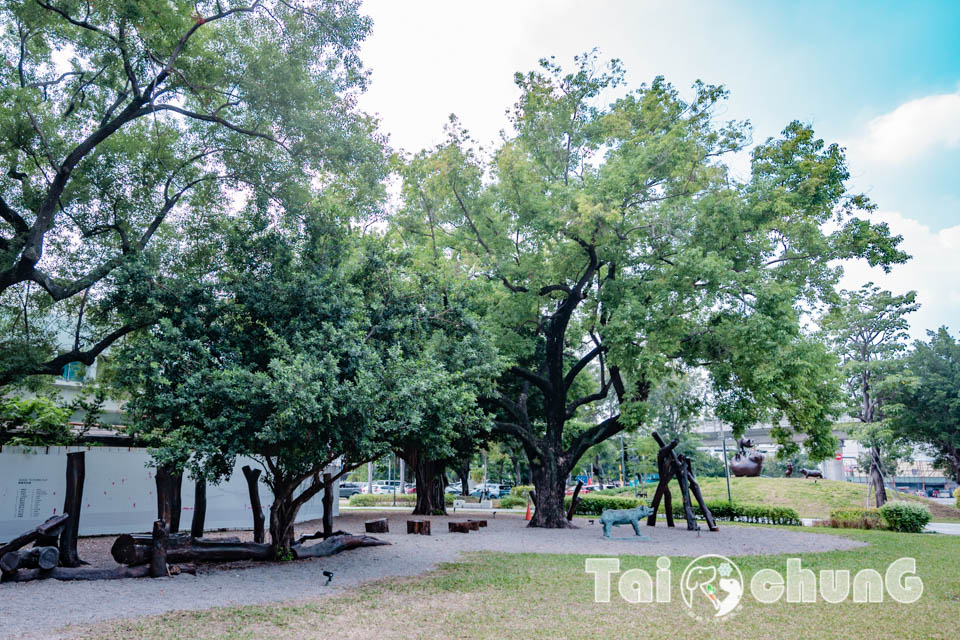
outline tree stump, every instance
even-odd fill
[[[430,522],[429,520],[407,520],[407,533],[410,534],[431,535]]]
[[[388,522],[386,518],[382,518],[380,519],[365,521],[364,525],[365,527],[365,532],[370,533],[389,533]]]
[[[477,524],[478,528],[483,528],[487,527],[487,520],[483,519],[479,519],[477,520],[468,520],[468,522]]]
[[[468,533],[471,531],[470,522],[448,522],[448,532]]]

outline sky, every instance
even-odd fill
[[[698,79],[727,87],[731,95],[719,118],[751,120],[756,143],[778,134],[792,119],[810,123],[822,139],[845,146],[851,173],[850,190],[867,194],[879,207],[874,219],[888,223],[914,258],[888,275],[861,262],[847,263],[841,286],[853,290],[870,280],[896,293],[916,289],[922,308],[911,317],[912,336],[923,339],[926,331],[946,324],[956,336],[960,329],[960,1],[829,1],[781,2],[602,0],[425,1],[365,0],[360,10],[373,18],[373,31],[363,46],[362,57],[371,73],[371,83],[359,106],[378,115],[393,147],[413,152],[443,141],[443,124],[454,113],[477,140],[493,143],[507,123],[505,112],[518,97],[512,74],[535,68],[540,57],[555,56],[560,64],[571,64],[573,56],[596,47],[604,57],[622,59],[631,88],[660,75],[685,91]]]

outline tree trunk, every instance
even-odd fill
[[[195,538],[199,538],[203,536],[205,525],[206,501],[206,483],[204,478],[197,478],[195,482],[195,488],[194,511],[192,516],[191,529],[191,536]]]
[[[150,573],[151,577],[156,578],[167,576],[167,564],[168,542],[169,531],[166,524],[163,520],[156,520],[153,526],[153,539],[152,552],[150,562]]]
[[[169,466],[163,465],[156,469],[155,478],[157,502],[157,519],[162,520],[166,523],[171,522],[172,516],[172,476]]]
[[[880,452],[878,447],[871,447],[871,454],[870,477],[874,489],[874,493],[876,504],[878,508],[884,505],[887,501],[887,497],[885,487],[883,481],[883,476],[880,467]]]
[[[77,543],[85,474],[85,452],[74,452],[67,454],[66,487],[64,503],[64,514],[69,514],[69,520],[60,535],[60,564],[65,567],[78,567],[85,563],[79,558],[77,550]]]
[[[407,456],[409,462],[413,468],[416,482],[417,500],[412,515],[446,515],[446,510],[444,496],[444,479],[443,475],[444,465],[431,461],[425,461],[417,452]]]
[[[540,463],[536,465],[531,461],[531,466],[536,493],[536,510],[528,526],[544,528],[576,528],[573,524],[567,520],[563,504],[567,470],[560,467],[557,462],[556,455],[551,452],[544,452],[540,459]]]
[[[265,519],[260,499],[258,481],[261,471],[260,469],[253,469],[249,466],[244,466],[242,470],[248,486],[250,504],[253,516],[254,526],[254,541],[258,543],[263,543],[265,539],[264,531]]]
[[[333,533],[333,482],[332,475],[328,473],[323,474],[324,491],[322,499],[323,512],[322,523],[324,537],[330,537]]]
[[[270,528],[271,543],[278,559],[290,554],[290,550],[293,545],[294,531],[293,523],[296,516],[296,512],[293,506],[293,498],[291,494],[284,496],[276,496],[270,508]]]
[[[458,464],[456,471],[461,484],[461,497],[469,497],[469,482],[470,462],[469,459],[462,463]]]
[[[170,503],[170,517],[168,531],[174,534],[179,532],[182,508],[182,482],[183,476],[182,472],[170,473],[170,491],[169,495]]]

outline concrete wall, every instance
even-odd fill
[[[118,534],[149,531],[157,515],[156,488],[153,468],[147,466],[150,458],[145,449],[100,447],[80,448],[53,447],[47,448],[4,447],[0,453],[0,541],[8,540],[62,511],[65,487],[66,454],[70,451],[85,450],[85,479],[80,527],[80,535]],[[245,465],[260,467],[254,460],[239,458],[231,478],[216,486],[209,485],[207,491],[206,526],[207,530],[227,528],[252,528],[252,515],[246,483],[240,468]],[[194,481],[185,475],[182,488],[181,530],[189,530],[193,511]],[[322,517],[322,491],[300,508],[298,522]],[[260,483],[261,502],[267,516],[272,497],[269,488]],[[334,504],[334,515],[338,515],[339,482],[337,485]]]

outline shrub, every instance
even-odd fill
[[[954,489],[955,505],[956,509],[960,509],[960,487]]]
[[[529,494],[530,491],[535,489],[535,487],[531,485],[516,485],[511,489],[510,494],[511,497],[519,497],[525,500]]]
[[[884,528],[884,520],[879,510],[874,508],[852,508],[832,511],[829,519],[820,522],[821,526],[827,526],[837,528],[878,529]]]
[[[929,510],[924,504],[909,502],[888,502],[879,509],[889,529],[900,532],[921,533],[932,518]]]
[[[511,495],[501,499],[499,502],[499,507],[504,509],[511,508],[522,507],[526,506],[527,500],[523,498],[516,496]]]
[[[641,501],[632,497],[622,497],[598,495],[593,493],[582,496],[575,513],[579,515],[590,515],[599,516],[604,509],[628,509],[633,508],[639,505]],[[564,502],[564,508],[568,510],[571,504],[572,496],[566,496]]]
[[[754,505],[742,504],[724,501],[709,501],[706,505],[716,520],[725,520],[751,523],[802,526],[802,521],[794,509],[783,507],[774,507],[763,505]],[[674,500],[673,504],[674,518],[684,518],[682,500]],[[692,507],[696,516],[704,517],[698,504],[694,503]]]

